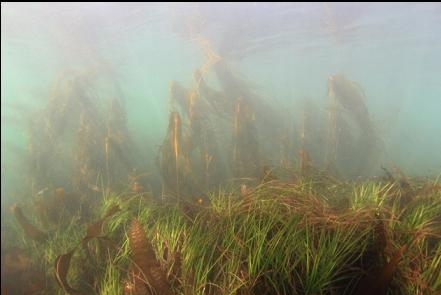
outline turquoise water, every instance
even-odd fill
[[[195,84],[191,75],[208,61],[200,42],[209,42],[211,50],[228,63],[234,73],[242,77],[251,85],[254,92],[273,108],[274,128],[294,130],[287,135],[293,142],[300,142],[299,131],[302,124],[302,110],[305,99],[316,107],[316,115],[311,119],[325,129],[330,100],[327,83],[329,76],[340,72],[360,86],[365,94],[365,103],[379,142],[374,168],[368,173],[372,176],[382,174],[381,166],[398,166],[406,175],[435,176],[441,174],[441,7],[440,3],[352,4],[262,4],[119,4],[115,3],[75,4],[24,4],[2,3],[1,72],[1,127],[2,205],[29,191],[27,150],[30,119],[43,115],[37,111],[46,105],[57,80],[68,71],[94,74],[88,77],[95,88],[98,110],[105,112],[102,102],[117,96],[124,102],[129,133],[138,152],[136,164],[157,175],[156,156],[166,134],[171,109],[169,82],[173,80],[188,88]],[[261,145],[273,145],[277,148],[280,142],[268,133],[258,130]],[[211,88],[221,89],[213,69],[202,75]],[[325,133],[306,135],[319,138],[309,149],[323,148]],[[269,164],[278,165],[279,161],[271,153]],[[312,162],[324,162],[313,157]],[[230,145],[221,143],[224,150]],[[54,183],[60,187],[68,184]]]

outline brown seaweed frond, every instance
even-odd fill
[[[133,267],[134,289],[136,295],[141,294],[173,294],[165,273],[161,268],[161,266],[155,255],[153,248],[144,231],[140,222],[136,218],[132,220],[129,232],[129,243],[132,253],[132,257],[135,267]],[[146,289],[146,285],[150,287]]]
[[[81,243],[85,244],[92,239],[99,236],[101,234],[103,225],[106,220],[106,219],[110,217],[116,213],[121,210],[118,205],[114,205],[108,209],[105,215],[100,219],[91,225],[89,225],[86,232],[86,236],[82,239]]]
[[[67,276],[70,265],[71,259],[77,247],[75,247],[75,248],[68,252],[68,253],[61,255],[56,258],[55,265],[55,276],[56,280],[58,283],[67,294],[72,295],[77,295],[82,294],[80,291],[72,288],[67,281]]]
[[[31,224],[28,220],[24,215],[20,207],[18,207],[15,203],[12,207],[12,210],[16,219],[26,234],[27,235],[33,239],[39,242],[43,242],[47,239],[47,235],[43,232]]]
[[[70,266],[70,262],[73,255],[78,248],[80,244],[86,245],[92,238],[97,238],[101,241],[112,242],[106,238],[98,236],[101,234],[103,224],[105,220],[113,215],[120,210],[119,205],[114,205],[108,209],[105,215],[100,219],[96,222],[91,225],[87,228],[86,234],[82,240],[72,249],[68,252],[57,257],[55,263],[55,277],[57,282],[65,292],[71,295],[76,295],[81,294],[81,292],[73,288],[68,284],[67,280],[67,276]]]

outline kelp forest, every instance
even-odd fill
[[[378,121],[369,108],[370,90],[359,80],[337,70],[317,82],[325,97],[323,106],[307,98],[300,99],[292,112],[274,103],[259,81],[252,81],[239,66],[235,55],[203,33],[203,24],[194,22],[178,31],[181,37],[194,43],[201,58],[198,67],[185,69],[188,79],[180,81],[170,77],[166,84],[168,117],[160,143],[154,150],[146,150],[135,140],[124,85],[120,80],[103,78],[99,66],[76,67],[58,72],[40,106],[27,110],[26,119],[21,123],[26,137],[24,147],[14,149],[20,156],[20,190],[7,197],[10,201],[2,211],[1,250],[1,294],[84,294],[119,295],[187,294],[191,295],[240,294],[348,294],[371,295],[410,294],[439,294],[441,289],[441,184],[436,175],[426,177],[409,175],[384,154],[384,139]],[[156,123],[151,119],[148,126],[136,126],[137,130],[154,129]],[[154,69],[145,68],[142,75],[155,75]]]

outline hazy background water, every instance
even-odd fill
[[[293,3],[191,4],[175,3],[2,3],[1,18],[1,165],[2,203],[20,189],[26,144],[26,120],[33,110],[44,105],[57,77],[65,70],[99,67],[98,73],[106,82],[103,90],[123,96],[127,108],[129,129],[139,149],[145,157],[142,161],[154,168],[153,160],[166,131],[169,112],[168,82],[173,79],[187,86],[192,80],[192,71],[206,62],[203,53],[193,36],[195,31],[209,39],[220,55],[228,59],[236,71],[251,81],[268,101],[291,116],[297,116],[300,103],[305,97],[315,102],[324,111],[327,106],[327,77],[340,71],[361,85],[366,93],[368,109],[383,143],[384,165],[394,163],[409,175],[439,175],[441,169],[441,3]]]

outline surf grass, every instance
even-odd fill
[[[160,262],[177,294],[356,294],[358,282],[375,267],[388,261],[396,250],[406,244],[407,249],[400,262],[389,289],[389,294],[434,294],[440,290],[441,249],[440,245],[441,225],[441,193],[436,189],[416,194],[410,203],[403,206],[395,195],[397,184],[373,182],[361,183],[325,183],[312,179],[304,179],[294,184],[273,181],[264,183],[249,189],[245,195],[235,191],[219,191],[210,195],[208,202],[201,205],[189,203],[178,205],[173,202],[161,202],[139,195],[132,196],[110,195],[105,196],[101,206],[95,210],[97,218],[113,205],[118,203],[122,211],[107,220],[103,231],[109,238],[116,242],[115,246],[104,247],[95,242],[74,256],[68,278],[72,286],[85,289],[90,294],[124,294],[128,269],[131,261],[127,232],[131,218],[137,217],[143,225]],[[85,228],[72,222],[67,227],[58,229],[50,235],[50,239],[41,245],[20,238],[19,246],[30,249],[33,264],[44,265],[52,294],[62,294],[61,289],[54,284],[52,266],[57,256],[63,254],[84,236]],[[384,222],[384,234],[378,234],[378,221]],[[384,244],[384,235],[388,240],[384,248],[378,245]]]

